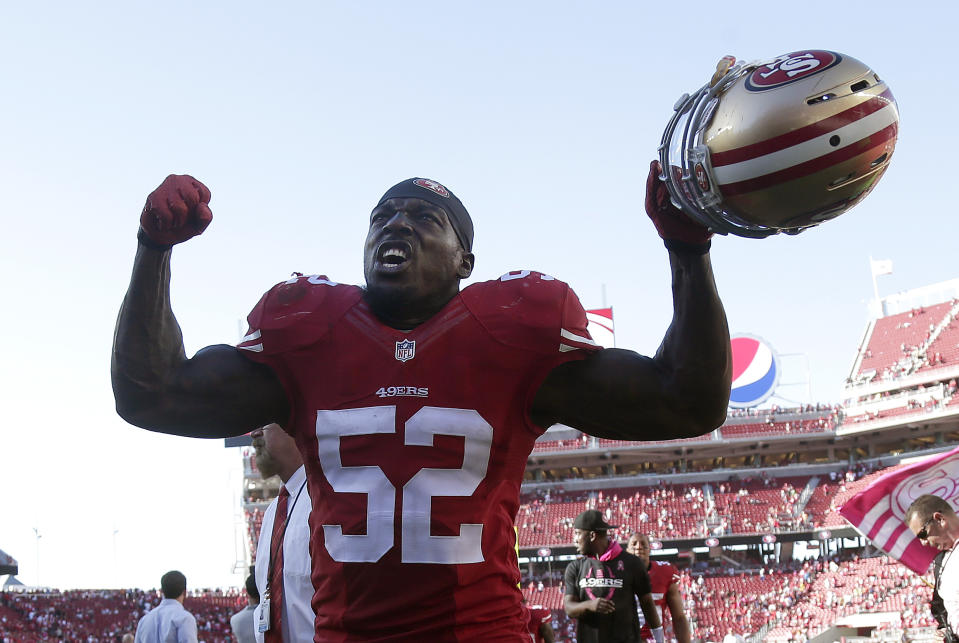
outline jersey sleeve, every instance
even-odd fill
[[[582,559],[578,559],[571,562],[567,565],[564,576],[565,591],[565,595],[571,596],[578,601],[579,594],[578,581],[579,571],[578,564]]]
[[[588,333],[586,313],[578,298],[569,285],[548,275],[532,271],[522,270],[508,273],[496,280],[470,286],[462,292],[464,302],[473,314],[493,337],[502,343],[513,347],[537,352],[547,356],[555,356],[559,362],[581,357],[601,349]]]
[[[544,623],[549,623],[552,619],[550,610],[544,607],[540,606],[535,606],[530,610],[534,612],[534,618],[538,625],[542,625]]]
[[[666,563],[668,572],[668,581],[666,585],[667,592],[670,587],[680,582],[680,575],[678,569],[674,566],[672,564]]]
[[[254,361],[271,363],[284,353],[311,345],[323,337],[342,314],[360,299],[362,291],[354,286],[337,284],[320,275],[294,277],[278,284],[264,294],[248,316],[248,332],[237,345],[243,355]]]
[[[580,360],[601,349],[588,333],[586,313],[578,298],[569,285],[548,275],[528,270],[509,272],[496,280],[471,285],[461,293],[462,300],[473,316],[483,327],[491,338],[517,353],[527,354],[536,365],[530,372],[525,406],[527,414],[542,383],[554,368],[566,362]],[[538,435],[548,427],[530,427]]]

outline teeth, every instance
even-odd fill
[[[408,258],[406,254],[403,250],[396,248],[392,248],[384,251],[384,258],[393,257],[398,257],[404,259]]]

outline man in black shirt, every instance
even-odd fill
[[[578,515],[574,522],[574,539],[578,552],[584,556],[571,562],[566,568],[564,606],[567,615],[578,620],[577,639],[579,643],[641,643],[636,603],[637,597],[657,643],[663,643],[663,633],[661,621],[651,594],[651,587],[644,563],[639,558],[624,551],[616,540],[608,538],[607,532],[610,528],[598,511],[588,510]]]

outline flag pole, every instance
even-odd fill
[[[882,315],[881,308],[881,304],[879,298],[877,282],[876,275],[876,271],[874,261],[871,254],[869,258],[870,266],[870,270],[874,292],[874,297],[880,316]]]

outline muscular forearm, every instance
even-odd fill
[[[222,437],[242,434],[270,422],[285,422],[289,416],[284,390],[273,373],[267,367],[245,360],[235,348],[226,345],[206,347],[190,360],[186,358],[181,331],[170,306],[170,251],[160,252],[141,245],[138,250],[129,289],[123,302],[116,326],[112,357],[112,378],[117,411],[125,420],[137,426],[158,432],[195,437]]]
[[[691,631],[689,623],[685,613],[682,596],[678,584],[674,583],[669,586],[666,595],[666,604],[672,617],[673,629],[677,643],[691,643]]]
[[[571,618],[579,618],[591,611],[595,611],[591,609],[593,601],[577,601],[570,599],[568,594],[564,602],[564,609],[567,615]]]
[[[691,643],[691,633],[688,620],[684,614],[678,618],[674,616],[672,621],[673,625],[673,630],[677,643]]]
[[[729,334],[725,313],[718,295],[708,255],[701,255],[685,252],[670,251],[674,311],[672,322],[654,359],[664,375],[664,392],[675,413],[688,421],[683,427],[689,436],[702,434],[721,425],[724,420],[729,397],[731,373],[731,354]]]
[[[638,597],[639,599],[640,607],[643,613],[647,625],[652,629],[662,627],[662,621],[651,594],[645,594]]]
[[[114,392],[118,413],[128,421],[141,426],[148,421],[150,408],[157,405],[175,372],[186,360],[181,331],[170,306],[170,249],[164,252],[151,249],[141,244],[138,248],[129,288],[122,303],[115,330],[111,369]]]

